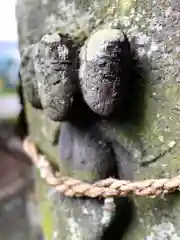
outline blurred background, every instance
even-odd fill
[[[20,109],[18,98],[16,91],[16,86],[18,82],[18,77],[20,58],[18,48],[17,25],[16,26],[15,8],[16,0],[7,0],[5,1],[0,1],[0,106],[5,106],[0,108],[0,117],[2,118],[13,117],[19,113]]]
[[[18,49],[18,42],[17,27],[15,13],[15,8],[16,0],[0,0],[0,240],[38,240],[43,239],[41,232],[40,221],[34,193],[34,169],[29,158],[24,152],[22,148],[22,141],[27,133],[27,124],[25,120],[24,109],[22,105],[21,87],[19,85],[19,71],[20,57]]]

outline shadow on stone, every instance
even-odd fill
[[[28,127],[25,111],[25,106],[23,92],[22,81],[20,73],[19,74],[19,82],[16,90],[19,97],[19,101],[20,101],[21,108],[20,112],[16,121],[15,132],[21,139],[25,138],[28,134]]]
[[[129,75],[126,81],[127,93],[123,100],[121,105],[117,106],[115,113],[112,115],[110,120],[115,123],[118,124],[128,123],[137,127],[139,127],[143,126],[144,120],[144,111],[146,108],[145,103],[146,105],[145,98],[147,86],[147,82],[148,76],[147,67],[149,64],[147,61],[143,62],[138,57],[135,49],[131,48],[131,59],[129,59]]]
[[[116,210],[115,215],[112,220],[108,227],[104,230],[101,240],[108,240],[112,239],[114,240],[118,240],[122,239],[125,233],[127,232],[128,228],[129,228],[134,216],[134,205],[132,201],[129,198],[125,197],[115,198],[116,208]]]

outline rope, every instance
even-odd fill
[[[92,184],[82,182],[82,181],[66,176],[62,176],[55,174],[50,164],[43,155],[39,154],[36,147],[34,143],[32,143],[28,138],[24,140],[23,145],[25,151],[31,158],[36,167],[40,170],[40,174],[42,178],[46,180],[47,184],[48,184],[55,188],[56,191],[65,195],[69,197],[87,197],[94,198],[99,197],[106,198],[118,196],[126,196],[132,193],[136,195],[143,196],[148,196],[155,197],[161,194],[163,195],[180,189],[180,175],[170,179],[166,178],[160,179],[152,179],[140,181],[133,182],[124,180],[120,180],[112,178],[108,178],[103,180],[98,181]]]

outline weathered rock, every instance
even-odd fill
[[[113,148],[112,144],[104,136],[102,131],[99,127],[99,124],[92,122],[85,123],[86,119],[82,119],[84,120],[79,123],[72,122],[70,123],[66,122],[61,124],[60,144],[60,157],[66,166],[71,166],[71,171],[73,172],[76,170],[81,171],[82,173],[81,179],[85,180],[89,182],[93,182],[100,179],[104,179],[108,177],[113,177],[111,176],[117,177],[118,174],[116,168],[116,159]],[[79,178],[79,174],[76,176]]]
[[[34,63],[33,59],[34,53],[34,49],[35,43],[24,50],[22,57],[21,63],[20,70],[22,81],[23,86],[25,90],[24,93],[24,95],[32,106],[36,108],[42,109],[41,101],[39,95],[38,87],[35,69],[34,68]]]
[[[75,68],[76,62],[76,58],[75,45],[70,37],[71,36],[55,33],[51,35],[47,35],[43,36],[41,40],[36,44],[35,49],[34,61],[36,76],[38,80],[38,85],[39,95],[45,112],[47,116],[51,119],[55,121],[61,121],[67,119],[71,111],[74,100],[74,95],[76,94],[78,82],[77,81],[77,69]]]
[[[129,169],[129,163],[133,158],[134,167],[130,168],[132,173],[132,179],[137,180],[152,178],[170,177],[179,174],[179,148],[180,144],[179,107],[179,73],[180,45],[179,41],[180,29],[179,5],[172,1],[118,1],[87,1],[81,2],[77,0],[69,1],[56,0],[52,1],[36,0],[19,0],[17,6],[18,28],[20,39],[20,45],[21,53],[25,46],[38,42],[44,34],[58,31],[69,34],[82,46],[93,31],[112,26],[120,26],[122,31],[128,36],[133,54],[137,57],[133,60],[134,66],[131,77],[131,98],[121,115],[128,113],[128,121],[123,123],[118,117],[115,121],[107,121],[101,122],[101,127],[105,129],[104,134],[114,143],[121,168]],[[129,230],[123,238],[136,240],[153,239],[179,239],[180,211],[179,193],[163,198],[148,199],[143,197],[135,198],[136,216]],[[59,239],[97,239],[103,228],[101,221],[103,214],[102,204],[96,200],[70,199],[55,194],[55,199],[51,199],[47,202],[53,204],[56,216],[52,216],[51,226],[53,231],[57,230]],[[53,145],[56,131],[58,127],[46,117],[42,111],[34,109],[28,105],[27,112],[28,121],[30,125],[30,135],[44,152],[55,159],[62,170],[62,173],[84,179],[92,174],[85,171],[80,171],[74,163],[72,168],[70,159],[66,166],[62,158],[59,163],[57,145]],[[126,210],[130,208],[127,199],[120,199],[123,203],[117,212],[119,219],[108,228],[102,239],[109,239],[116,235],[118,240],[123,234],[115,232],[121,227],[125,230],[128,224],[127,218],[131,219],[131,213]],[[49,216],[44,209],[43,217],[49,220]],[[126,154],[121,154],[120,149],[125,149]],[[126,160],[127,152],[129,157],[128,164]],[[40,205],[45,204],[42,199]],[[48,194],[44,190],[45,197]],[[53,222],[56,218],[56,223]]]
[[[104,29],[96,32],[90,36],[81,50],[80,57],[81,61],[80,72],[80,83],[82,90],[84,99],[90,108],[98,114],[108,116],[112,114],[122,103],[126,99],[128,88],[131,68],[130,67],[131,54],[130,47],[128,40],[124,33],[119,29]]]

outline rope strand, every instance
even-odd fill
[[[109,178],[102,180],[98,181],[93,184],[86,183],[76,179],[66,176],[59,176],[57,177],[52,168],[50,164],[43,155],[39,154],[36,147],[34,143],[32,143],[28,138],[24,140],[23,145],[25,151],[31,158],[36,167],[39,169],[41,177],[46,180],[47,184],[48,184],[55,188],[56,191],[65,195],[69,197],[87,197],[94,198],[101,197],[106,198],[118,196],[126,196],[132,193],[136,195],[143,196],[149,196],[153,197],[157,196],[161,194],[165,194],[173,192],[180,189],[180,175],[170,179],[166,178],[160,179],[152,179],[141,181],[132,182],[130,181],[114,179],[115,178]]]

